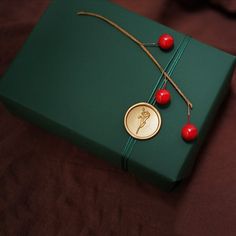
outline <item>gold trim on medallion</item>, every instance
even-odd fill
[[[144,102],[140,102],[140,103],[135,104],[128,109],[125,115],[124,120],[124,125],[126,129],[127,132],[134,138],[142,140],[149,139],[156,135],[160,129],[161,125],[161,116],[158,110],[152,105],[148,103]]]

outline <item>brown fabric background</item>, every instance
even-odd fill
[[[234,73],[230,92],[217,117],[207,141],[198,157],[198,161],[194,169],[192,176],[175,191],[170,193],[162,192],[157,188],[141,181],[122,171],[109,165],[66,141],[11,115],[1,104],[0,109],[0,235],[39,236],[56,235],[60,236],[115,235],[131,235],[192,236],[224,235],[231,236],[236,235],[236,128],[235,124],[236,110],[236,73]],[[227,15],[226,11],[209,5],[192,10],[187,9],[174,1],[162,0],[113,0],[124,7],[169,26],[177,30],[191,35],[197,39],[236,55],[236,26],[235,15]],[[1,75],[7,69],[46,7],[50,0],[0,0],[0,71]]]

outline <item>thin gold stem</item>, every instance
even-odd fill
[[[153,56],[149,51],[144,45],[142,45],[144,44],[131,34],[118,25],[112,21],[101,15],[94,13],[81,11],[76,14],[81,15],[93,16],[98,18],[106,22],[114,27],[125,35],[138,45],[141,47],[141,48],[147,55],[158,68],[163,75],[171,84],[183,99],[186,103],[188,107],[193,108],[193,106],[189,99],[187,98],[177,85],[172,79],[164,70],[162,67]]]

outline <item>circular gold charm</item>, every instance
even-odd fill
[[[161,126],[161,117],[159,112],[155,107],[148,103],[144,102],[140,102],[130,107],[126,113],[124,119],[124,124],[127,131],[131,136],[137,139],[147,139],[151,138],[157,134]]]

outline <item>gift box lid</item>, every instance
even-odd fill
[[[207,132],[208,128],[225,93],[228,84],[235,60],[233,56],[214,48],[201,43],[183,34],[105,1],[73,1],[57,0],[52,3],[32,32],[22,49],[0,82],[0,95],[3,101],[14,111],[41,126],[65,137],[119,166],[125,166],[128,171],[158,184],[163,187],[176,182],[188,175],[193,165],[198,150]],[[199,135],[197,140],[191,143],[184,142],[180,134],[182,126],[186,123],[186,105],[183,100],[172,86],[168,84],[172,99],[169,107],[157,107],[161,113],[162,121],[161,129],[155,137],[147,140],[137,140],[133,138],[126,132],[123,121],[127,109],[134,104],[140,102],[155,103],[153,99],[155,89],[163,85],[163,78],[162,74],[140,47],[112,26],[95,17],[77,15],[77,11],[90,11],[104,16],[115,22],[143,42],[155,42],[160,35],[164,33],[170,34],[174,37],[175,45],[173,49],[167,52],[155,47],[148,49],[191,101],[193,105],[191,120],[199,128]]]

